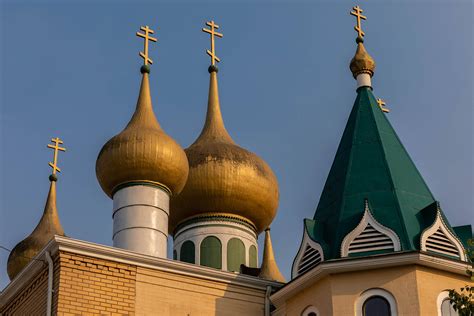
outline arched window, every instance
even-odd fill
[[[390,305],[389,303],[384,297],[380,296],[372,296],[365,301],[363,305],[363,315],[366,316],[391,316]]]
[[[320,316],[319,312],[315,306],[309,306],[305,308],[301,315],[302,316]]]
[[[177,254],[176,250],[173,250],[173,260],[177,260]]]
[[[220,241],[217,237],[213,236],[208,236],[201,242],[200,249],[200,265],[205,266],[212,267],[218,269],[222,269],[222,246]]]
[[[227,271],[240,272],[240,265],[246,263],[245,258],[245,247],[243,243],[240,239],[235,238],[231,238],[228,242],[227,247]]]
[[[358,299],[356,303],[356,316],[397,316],[397,307],[395,299],[391,293],[383,289],[376,288],[374,289],[370,289],[362,293]]]
[[[251,245],[249,249],[249,266],[253,268],[257,268],[257,250],[255,245]]]
[[[180,250],[180,261],[191,263],[195,264],[195,246],[193,242],[189,240],[183,243]]]
[[[456,312],[450,302],[449,296],[449,292],[447,291],[442,291],[438,296],[437,302],[438,312],[438,316],[458,316],[459,314],[460,313]]]

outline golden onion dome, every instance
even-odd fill
[[[218,94],[217,67],[210,66],[210,81],[208,105],[206,120],[203,130],[195,142],[185,150],[189,163],[190,170],[186,184],[182,192],[171,200],[171,210],[169,228],[171,234],[177,224],[193,216],[206,213],[222,213],[239,215],[251,221],[256,226],[258,233],[264,230],[272,221],[276,214],[279,196],[277,179],[269,166],[259,157],[253,153],[238,146],[232,139],[225,128],[221,113]]]
[[[52,175],[50,177],[50,187],[43,214],[38,224],[31,234],[14,247],[8,258],[7,265],[7,273],[12,281],[18,273],[42,250],[55,235],[59,235],[64,236],[64,232],[59,219],[56,204],[56,176]]]
[[[359,36],[356,40],[358,46],[355,55],[351,61],[350,65],[350,69],[355,79],[359,74],[366,73],[372,77],[374,75],[374,71],[376,66],[375,62],[371,56],[367,52],[363,44],[363,39]]]
[[[130,121],[123,131],[108,141],[101,150],[98,156],[96,164],[96,173],[99,183],[106,194],[110,197],[122,186],[132,183],[147,183],[161,187],[173,194],[179,193],[183,188],[187,178],[189,169],[186,155],[180,145],[163,131],[158,122],[153,111],[149,85],[149,68],[142,67],[143,76],[138,100],[135,112]]]

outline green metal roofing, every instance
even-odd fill
[[[357,96],[325,185],[313,220],[305,220],[305,229],[312,239],[323,245],[325,260],[340,257],[340,248],[343,238],[358,225],[364,214],[364,200],[368,198],[371,213],[379,223],[393,230],[399,237],[402,251],[420,250],[420,234],[433,223],[435,213],[421,211],[431,205],[436,205],[434,197],[408,154],[387,118],[378,105],[370,87],[360,87]]]

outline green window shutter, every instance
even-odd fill
[[[193,242],[188,240],[183,243],[180,250],[180,261],[186,262],[189,263],[195,263],[195,246]]]
[[[212,236],[208,236],[201,242],[200,249],[200,265],[221,269],[222,267],[222,246],[220,240],[216,237]]]
[[[249,249],[249,266],[253,268],[257,268],[257,250],[255,246],[253,245],[251,245]]]
[[[245,247],[243,243],[240,239],[234,238],[233,238],[228,241],[227,250],[227,269],[228,271],[232,271],[239,272],[240,270],[240,266],[241,264],[245,264]]]

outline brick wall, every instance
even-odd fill
[[[136,267],[130,265],[122,264],[64,252],[60,252],[59,257],[59,293],[57,301],[57,315],[97,314],[102,314],[133,315],[135,308],[135,297]]]
[[[0,315],[42,315],[46,314],[47,290],[48,273],[47,268],[42,270],[14,299],[0,310]]]

